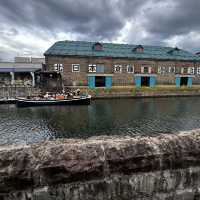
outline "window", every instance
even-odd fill
[[[174,67],[169,67],[169,73],[175,73],[176,68]]]
[[[72,64],[72,72],[80,72],[80,64]]]
[[[58,64],[54,64],[54,71],[58,71]]]
[[[64,65],[60,64],[59,69],[59,71],[63,72],[63,66]]]
[[[160,74],[162,73],[162,67],[159,66],[158,69],[157,73],[158,71],[158,74]]]
[[[145,73],[146,74],[151,73],[151,67],[143,66],[141,68],[141,73]]]
[[[194,74],[194,67],[189,67],[188,70],[189,75],[190,74]]]
[[[54,71],[63,72],[63,64],[54,64]]]
[[[104,73],[104,65],[102,64],[97,64],[96,67],[96,72],[99,73]]]
[[[114,72],[117,73],[121,73],[122,71],[122,66],[120,65],[115,65],[114,68]]]
[[[181,70],[181,74],[187,74],[188,72],[188,68],[186,67],[182,67]]]
[[[134,73],[134,67],[130,65],[127,65],[127,73]]]
[[[175,67],[171,66],[167,67],[168,66],[159,66],[158,69],[158,73],[161,74],[168,74],[175,73]]]
[[[197,74],[200,75],[200,67],[197,67]]]
[[[97,70],[96,65],[92,64],[90,64],[88,70],[90,72],[96,72]]]
[[[166,67],[164,66],[159,66],[158,69],[158,73],[161,74],[165,74],[166,72]]]

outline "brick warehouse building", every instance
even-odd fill
[[[45,57],[46,67],[45,72],[60,74],[64,86],[87,86],[90,88],[103,87],[110,88],[113,86],[134,86],[139,87],[143,86],[152,87],[156,85],[175,85],[178,87],[184,85],[188,87],[192,87],[192,84],[200,84],[200,57],[189,52],[177,48],[153,46],[132,45],[124,44],[103,43],[95,42],[71,41],[58,41],[44,53]]]

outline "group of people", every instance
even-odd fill
[[[54,94],[47,92],[45,94],[43,97],[43,98],[52,100],[53,99],[63,100],[65,99],[72,98],[76,96],[80,96],[80,89],[76,89],[76,90],[72,92],[68,92],[62,91],[62,93],[54,93]]]

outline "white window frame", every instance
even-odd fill
[[[188,70],[188,74],[193,74],[191,75],[195,74],[195,68],[193,67],[189,67]]]
[[[88,71],[90,73],[96,73],[97,70],[96,65],[97,64],[89,64]]]
[[[188,69],[187,68],[187,72],[184,72],[187,67],[181,67],[181,74],[188,73]]]
[[[181,70],[181,74],[185,73],[184,72],[184,68],[182,66]]]
[[[122,65],[114,65],[114,73],[122,73]],[[119,68],[120,70],[119,71],[115,69]]]
[[[54,71],[58,71],[58,64],[54,64]]]
[[[152,72],[152,67],[148,67],[148,73],[151,74]]]
[[[134,73],[134,66],[132,65],[127,65],[127,73],[133,73]],[[131,66],[132,70],[131,72],[129,70],[129,69]]]
[[[80,72],[80,64],[72,64],[72,72]],[[78,70],[74,70],[74,67],[78,67]]]
[[[168,73],[168,67],[166,66],[162,66],[162,74],[165,75]]]
[[[166,73],[166,68],[167,70],[166,66],[160,66],[160,74],[165,75]]]
[[[54,64],[54,71],[61,72],[63,72],[63,64]]]
[[[60,64],[59,67],[59,71],[62,72],[63,72],[63,68],[64,70],[63,65],[64,64]]]
[[[197,67],[197,69],[196,74],[199,75],[200,75],[200,67]]]
[[[171,74],[173,74],[177,71],[176,70],[175,66],[171,66],[168,68],[168,72]],[[172,71],[173,68],[173,73]]]
[[[152,67],[146,66],[141,66],[141,73],[146,74],[151,74],[152,69],[150,68]],[[148,68],[147,72],[144,72],[145,67],[146,68]]]
[[[158,74],[162,74],[162,67],[160,66],[158,66],[157,72]]]

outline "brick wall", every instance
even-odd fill
[[[65,57],[51,56],[47,56],[46,58],[47,70],[52,71],[55,64],[63,64],[64,69],[62,75],[64,85],[69,86],[74,86],[78,85],[83,86],[87,86],[87,82],[88,68],[89,64],[101,64],[105,66],[104,70],[104,74],[113,74],[113,86],[122,85],[134,85],[134,74],[132,73],[127,73],[126,65],[130,65],[134,66],[134,73],[139,74],[141,71],[141,66],[148,66],[152,67],[152,74],[157,73],[159,66],[172,66],[176,67],[176,72],[174,73],[162,75],[157,74],[157,84],[175,84],[175,74],[181,74],[181,67],[200,67],[200,63],[195,64],[194,62],[190,62],[168,61],[152,61],[142,60],[120,59],[107,58],[79,57]],[[123,67],[122,73],[114,73],[114,65],[122,65]],[[72,64],[80,64],[80,72],[72,72]],[[200,83],[200,75],[193,79],[196,84]]]

